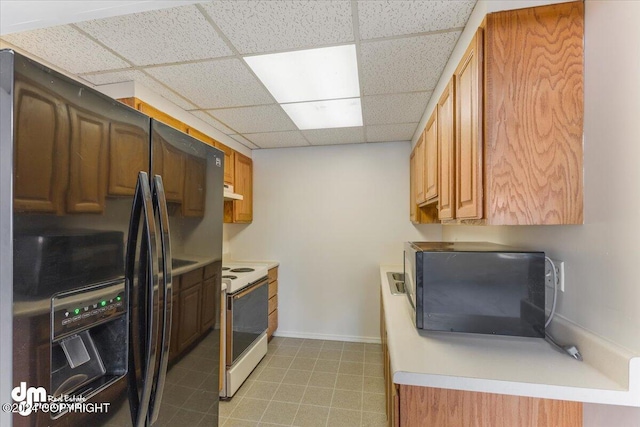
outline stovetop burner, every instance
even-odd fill
[[[244,273],[251,272],[255,271],[255,269],[247,267],[244,267],[240,268],[235,268],[231,270],[231,272],[238,273]]]
[[[222,278],[227,279],[233,279],[231,280],[237,279],[237,276],[233,275],[223,275]]]
[[[222,270],[222,271],[226,271],[230,270],[230,267],[224,267],[223,265]]]

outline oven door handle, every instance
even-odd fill
[[[136,266],[135,256],[138,243],[138,234],[141,218],[143,221],[142,240],[146,242],[146,247],[142,246],[141,255],[147,255],[146,272],[145,276],[147,283],[139,286],[147,286],[147,309],[143,309],[143,301],[138,309],[146,312],[146,319],[138,325],[134,325],[132,321],[129,322],[129,334],[128,391],[133,425],[137,427],[145,426],[147,418],[154,376],[157,345],[157,310],[152,309],[159,304],[157,289],[159,280],[158,259],[156,240],[156,230],[148,175],[141,171],[138,176],[130,220],[128,237],[125,274],[129,285],[128,293],[129,303],[129,315],[132,316],[135,299],[133,295]],[[145,347],[142,393],[138,395],[137,370],[134,352],[134,330],[137,326],[139,330],[137,336],[144,336]]]
[[[261,280],[253,284],[230,296],[233,299],[237,299],[241,298],[254,291],[260,287],[268,284],[268,277],[266,277]]]
[[[162,179],[159,175],[155,175],[153,182],[152,193],[154,211],[159,217],[159,227],[160,231],[163,266],[162,264],[163,282],[164,304],[160,310],[161,314],[161,321],[162,328],[161,332],[160,363],[151,398],[149,412],[149,423],[152,424],[157,421],[161,405],[167,370],[170,344],[171,317],[168,313],[169,308],[172,308],[172,284],[171,255],[171,248],[168,211]]]

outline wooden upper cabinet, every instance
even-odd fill
[[[243,195],[243,200],[237,200],[233,201],[233,222],[238,223],[247,223],[252,221],[253,217],[253,206],[252,202],[253,180],[252,159],[237,152],[235,154],[235,185],[234,183],[235,192]]]
[[[159,142],[154,145],[154,161],[155,165],[154,170],[159,171],[163,179],[163,183],[167,202],[182,203],[183,199],[185,176],[185,157],[182,152],[159,137],[155,140]]]
[[[418,223],[417,210],[418,207],[416,201],[416,162],[415,149],[411,152],[410,159],[410,208],[410,221],[414,223]]]
[[[215,146],[216,141],[212,138],[204,133],[197,130],[197,129],[188,126],[187,130],[187,134],[209,145],[214,146]]]
[[[486,76],[485,108],[486,112],[486,200],[488,224],[583,224],[583,179],[584,51],[584,2],[575,2],[500,12],[488,15],[486,22],[485,72]]]
[[[214,139],[203,133],[193,128],[189,127],[187,133],[202,141],[223,151],[225,155],[224,162],[224,182],[233,185],[234,179],[234,150],[227,146]]]
[[[175,118],[159,110],[144,102],[138,102],[136,108],[143,113],[163,123],[173,127],[181,131],[186,133],[188,128],[186,124]]]
[[[438,177],[438,190],[439,204],[438,219],[445,220],[453,219],[455,214],[455,205],[454,201],[455,193],[455,124],[454,117],[455,113],[454,92],[454,82],[451,80],[444,91],[437,105],[438,129],[437,134],[439,152],[438,157],[439,172]]]
[[[186,217],[200,217],[204,216],[205,208],[206,182],[206,160],[204,159],[192,156],[187,156],[186,162],[184,196],[182,206],[182,214]]]
[[[147,133],[136,127],[121,123],[113,122],[111,126],[109,145],[109,169],[108,192],[109,196],[130,196],[134,195],[139,171],[149,171],[149,137]]]
[[[437,130],[439,126],[438,121],[437,108],[432,114],[425,128],[425,148],[424,177],[425,181],[424,185],[425,199],[426,203],[430,203],[436,200],[438,196],[438,139]]]
[[[423,132],[415,147],[415,194],[416,198],[415,201],[418,205],[422,204],[426,201],[425,194],[425,132]]]
[[[107,119],[86,111],[69,106],[70,128],[69,181],[66,210],[70,213],[100,213],[104,212],[107,181],[107,175],[109,132],[110,123]]]
[[[483,155],[482,144],[483,140],[482,125],[482,90],[483,86],[482,75],[483,29],[479,28],[465,53],[454,74],[455,94],[456,98],[455,107],[455,124],[456,128],[455,137],[456,174],[455,195],[456,217],[462,219],[479,219],[483,217]]]
[[[15,111],[14,186],[14,210],[21,211],[63,214],[64,210],[64,193],[68,182],[69,127],[67,110],[63,102],[39,87],[24,81],[15,81]]]
[[[235,175],[235,151],[229,147],[217,141],[216,142],[215,147],[219,149],[224,152],[224,182],[229,184],[234,185]]]

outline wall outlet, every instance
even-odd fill
[[[555,265],[558,290],[563,293],[565,289],[564,266],[564,261],[552,259],[552,260]],[[554,288],[553,280],[554,278],[551,268],[552,268],[551,264],[545,260],[545,280],[546,286],[552,289]]]

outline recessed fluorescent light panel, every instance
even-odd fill
[[[275,98],[278,103],[284,103],[358,97],[360,96],[356,53],[355,45],[345,45],[339,46],[246,57],[244,59],[253,71]]]
[[[283,104],[281,106],[300,130],[363,126],[361,104],[360,98],[351,98],[349,99],[329,100],[323,101]]]

